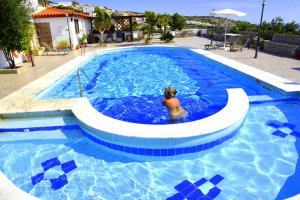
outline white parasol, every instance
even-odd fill
[[[236,16],[241,17],[246,16],[246,13],[245,13],[231,9],[224,9],[222,10],[216,10],[211,12],[211,15],[216,16],[224,17],[229,16]],[[224,49],[225,47],[226,42],[227,26],[227,19],[226,21],[225,29],[224,44]]]

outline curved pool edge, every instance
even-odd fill
[[[27,200],[37,200],[40,198],[37,198],[22,190],[18,187],[6,177],[6,176],[0,169],[0,199],[3,200],[10,200],[14,199]]]
[[[248,97],[243,89],[237,88],[235,89],[227,89],[228,95],[228,101],[225,107],[215,114],[203,119],[185,123],[166,125],[155,125],[139,124],[122,121],[105,116],[92,107],[87,99],[77,104],[72,110],[74,116],[78,119],[80,127],[82,128],[85,136],[97,143],[110,149],[133,154],[156,156],[155,155],[163,156],[164,155],[168,156],[195,152],[207,149],[219,144],[232,137],[236,134],[236,130],[240,127],[246,115],[249,108],[249,104]]]

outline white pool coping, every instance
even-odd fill
[[[37,200],[39,199],[25,192],[12,183],[0,170],[0,199],[3,200]]]
[[[72,110],[77,119],[84,124],[97,130],[128,137],[147,138],[182,138],[198,136],[216,132],[227,128],[244,119],[249,107],[249,103],[247,95],[243,89],[227,89],[228,95],[228,100],[226,106],[221,110],[215,114],[205,118],[191,122],[174,124],[155,125],[132,123],[119,120],[106,116],[97,111],[89,102],[87,99],[77,104]]]
[[[267,72],[261,70],[250,66],[219,55],[217,55],[213,53],[206,50],[200,49],[190,49],[193,51],[200,54],[205,56],[213,60],[217,61],[230,67],[236,70],[268,84],[284,91],[288,93],[297,92],[299,96],[300,94],[300,84],[292,84],[295,82]]]

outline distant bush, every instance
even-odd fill
[[[61,40],[57,42],[57,48],[60,49],[65,49],[70,47],[69,42],[66,40]]]
[[[170,33],[169,31],[165,33],[161,36],[160,40],[165,42],[168,43],[166,42],[171,42],[174,38],[174,37],[171,32]]]

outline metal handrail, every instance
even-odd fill
[[[79,87],[80,97],[83,97],[83,93],[81,81],[80,74],[80,68],[78,68],[77,73],[77,79]]]
[[[80,96],[81,97],[83,97],[83,92],[81,80],[81,75],[80,75],[81,73],[79,72],[82,72],[87,79],[89,80],[89,78],[84,71],[80,71],[81,70],[80,66],[77,70],[77,79],[79,88]],[[97,59],[96,58],[98,54],[97,54],[95,49],[92,47],[90,47],[90,51],[92,51],[93,59]]]
[[[94,47],[90,46],[89,47],[90,52],[92,52],[93,58],[94,61],[96,59],[98,54],[97,53]]]

